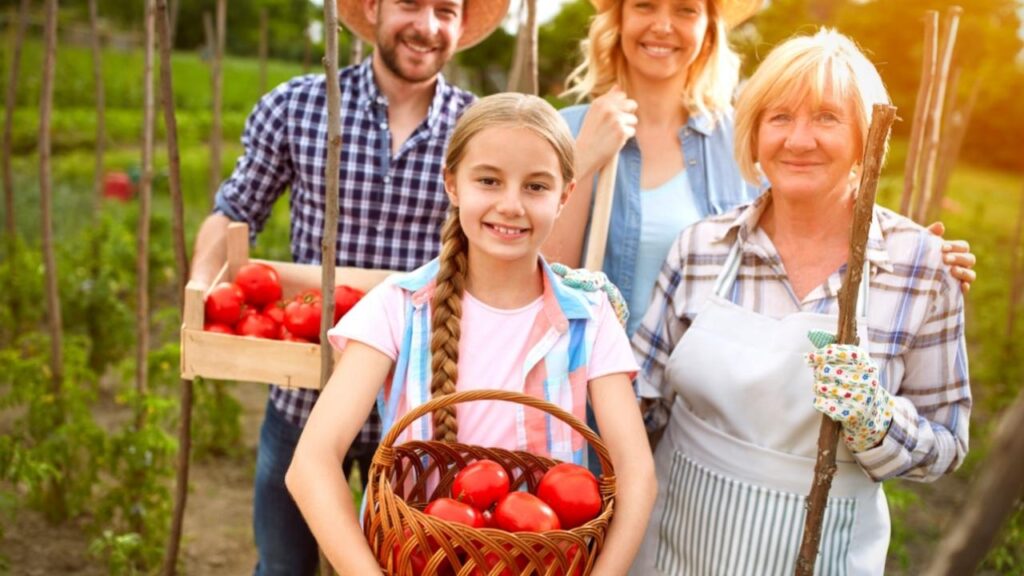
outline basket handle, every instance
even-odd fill
[[[517,403],[541,410],[559,419],[584,437],[597,453],[604,476],[612,476],[613,470],[609,454],[601,439],[583,422],[572,414],[552,403],[535,397],[516,392],[497,390],[471,390],[436,397],[412,409],[396,422],[382,439],[379,449],[385,449],[390,452],[400,434],[422,416],[437,410],[444,409],[459,403],[484,400],[497,400]]]

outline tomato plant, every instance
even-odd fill
[[[321,315],[321,296],[319,290],[311,290],[300,294],[285,306],[284,313],[284,325],[291,334],[312,342],[319,342]]]
[[[536,496],[526,492],[510,492],[498,502],[494,512],[494,518],[499,528],[511,532],[542,532],[561,529],[558,517],[550,506]]]
[[[233,283],[222,282],[211,290],[205,301],[205,322],[233,325],[239,320],[244,300],[244,293]]]
[[[541,480],[536,491],[537,496],[555,511],[564,529],[569,529],[582,525],[596,517],[600,513],[602,501],[597,480],[586,468],[570,463],[560,463],[549,469]]]
[[[252,262],[240,267],[235,276],[234,281],[244,294],[246,302],[254,306],[262,307],[281,298],[282,290],[278,273],[274,268],[262,263]]]
[[[466,503],[481,511],[488,509],[503,496],[509,492],[510,482],[508,474],[502,466],[496,462],[484,459],[476,461],[466,466],[455,476],[452,486],[452,497],[461,502]]]

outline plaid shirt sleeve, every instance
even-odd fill
[[[971,401],[965,340],[963,299],[958,284],[949,274],[944,265],[940,264],[926,275],[922,283],[927,295],[927,312],[923,323],[917,331],[904,354],[905,372],[899,389],[895,390],[896,411],[888,433],[879,446],[854,455],[869,475],[879,481],[895,477],[901,477],[917,481],[932,481],[956,469],[963,461],[968,449],[968,429]],[[907,286],[908,293],[918,287]]]
[[[256,105],[247,119],[242,136],[244,154],[239,158],[231,175],[219,188],[215,201],[215,210],[226,215],[232,220],[248,223],[252,239],[260,232],[269,216],[274,203],[293,179],[293,167],[290,160],[287,137],[287,116],[288,94],[295,90],[295,84],[309,81],[307,77],[300,77],[278,87],[263,97]]]

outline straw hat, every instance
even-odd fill
[[[762,0],[716,0],[727,28],[732,28],[744,22],[756,13],[765,2]],[[613,0],[590,0],[597,10],[602,10],[608,7]]]
[[[463,30],[457,46],[458,50],[466,49],[484,40],[501,22],[508,11],[510,0],[464,0]],[[355,33],[364,41],[372,44],[375,40],[375,34],[374,25],[366,20],[361,0],[337,0],[338,17],[344,26]]]

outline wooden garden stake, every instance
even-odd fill
[[[148,387],[149,311],[149,260],[150,220],[152,189],[155,122],[155,100],[153,74],[155,50],[155,15],[152,0],[147,0],[145,6],[145,16],[143,92],[143,113],[142,171],[139,193],[139,217],[137,237],[137,300],[136,323],[136,391],[140,398],[145,397]],[[144,428],[146,411],[140,407],[136,414],[136,430]]]
[[[1013,511],[1015,502],[1024,496],[1024,387],[1015,400],[999,419],[991,448],[992,457],[986,459],[976,480],[972,483],[967,499],[937,547],[930,566],[924,574],[928,576],[957,576],[974,573],[986,555],[1003,524]]]
[[[210,142],[209,191],[211,206],[221,181],[221,153],[223,136],[222,131],[223,83],[223,72],[222,67],[225,47],[226,25],[226,0],[217,0],[216,7],[216,28],[214,36],[214,48],[211,63],[212,93],[212,103],[213,107],[211,123]]]
[[[926,212],[933,194],[933,185],[940,140],[943,127],[942,118],[951,64],[960,16],[963,10],[958,6],[951,6],[946,14],[943,26],[944,33],[940,50],[940,59],[937,65],[937,78],[932,88],[929,108],[927,112],[928,118],[924,140],[923,154],[919,166],[919,175],[920,193],[915,196],[913,219],[922,224],[927,216]]]
[[[839,317],[837,339],[838,344],[857,344],[856,309],[859,287],[862,279],[867,240],[886,141],[896,112],[895,106],[876,104],[873,109],[862,166],[862,174],[854,212],[848,261],[845,277],[839,295]],[[819,435],[817,456],[811,490],[806,502],[807,511],[800,550],[795,572],[796,576],[812,576],[818,551],[823,519],[829,491],[836,471],[836,452],[841,428],[840,424],[823,415]]]
[[[155,26],[159,43],[160,59],[160,84],[165,125],[172,215],[172,240],[178,274],[178,294],[183,299],[189,275],[188,259],[185,246],[184,225],[184,211],[180,180],[180,162],[173,92],[171,62],[171,39],[167,0],[156,0]],[[181,537],[187,493],[191,445],[191,418],[193,398],[192,381],[181,379],[178,459],[171,527],[161,573],[168,576],[176,574],[176,566]]]
[[[94,198],[97,208],[102,197],[105,146],[106,142],[105,117],[105,100],[102,59],[102,47],[97,6],[98,0],[89,0],[88,4],[91,32],[91,40],[93,59],[93,70],[95,93],[96,117],[95,166],[94,175]]]
[[[323,5],[324,13],[325,51],[323,61],[327,82],[328,130],[328,147],[325,180],[325,210],[321,249],[322,279],[321,283],[322,309],[320,334],[321,354],[320,388],[325,388],[333,370],[333,351],[327,337],[327,331],[333,325],[335,273],[339,203],[339,176],[342,141],[341,128],[341,95],[338,81],[338,30],[337,7],[334,1],[325,1]],[[321,575],[332,576],[334,572],[324,553],[320,551]]]
[[[925,222],[934,222],[939,218],[942,204],[955,165],[961,150],[973,110],[983,84],[980,74],[975,80],[965,103],[961,102],[952,97],[943,123],[946,128],[940,147],[937,164],[932,198],[927,208]],[[951,88],[957,86],[958,82],[954,79],[950,84]],[[958,78],[960,74],[954,74],[954,78]]]
[[[924,36],[921,78],[916,99],[909,143],[904,172],[904,188],[900,205],[900,213],[910,218],[917,181],[918,165],[920,161],[920,153],[924,137],[927,120],[926,112],[929,108],[936,65],[938,16],[938,11],[926,11],[924,19],[925,29]]]
[[[539,89],[537,74],[537,38],[538,32],[536,22],[537,0],[524,0],[519,18],[519,26],[512,68],[507,88],[510,91],[536,95]],[[525,11],[525,20],[521,15]]]
[[[586,252],[583,267],[587,269],[597,271],[602,269],[604,256],[606,248],[612,208],[614,190],[617,172],[618,154],[616,154],[608,164],[601,170],[595,190],[594,206],[591,218],[589,234],[586,243]]]
[[[16,106],[17,91],[21,54],[28,18],[29,0],[21,0],[17,14],[16,23],[11,23],[14,30],[14,40],[11,54],[12,60],[5,98],[5,120],[3,133],[2,156],[3,181],[5,209],[5,231],[8,235],[9,247],[8,258],[13,258],[14,240],[16,232],[13,179],[11,160],[13,117]]]

